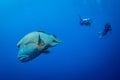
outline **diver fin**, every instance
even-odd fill
[[[104,36],[102,36],[103,32],[98,32],[99,36],[99,40],[100,39]]]
[[[99,38],[100,39],[104,36],[100,35]]]
[[[98,32],[98,34],[102,34],[102,32]]]

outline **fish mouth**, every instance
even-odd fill
[[[29,59],[30,58],[26,55],[21,55],[23,56],[18,56],[18,59],[22,62],[27,62]]]

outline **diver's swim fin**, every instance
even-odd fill
[[[100,39],[104,36],[102,36],[103,32],[98,32],[99,36],[99,40]]]
[[[98,32],[98,34],[102,34],[102,32]]]

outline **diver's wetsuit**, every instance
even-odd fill
[[[106,25],[105,23],[105,27],[104,30],[102,34],[103,36],[107,34],[108,32],[112,30],[111,27],[111,26],[108,22]]]
[[[101,38],[106,35],[107,35],[108,32],[112,30],[110,23],[106,23],[104,28],[103,32],[100,33],[100,37],[98,38]]]

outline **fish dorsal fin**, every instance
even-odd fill
[[[36,31],[38,32],[47,33],[44,31]]]

